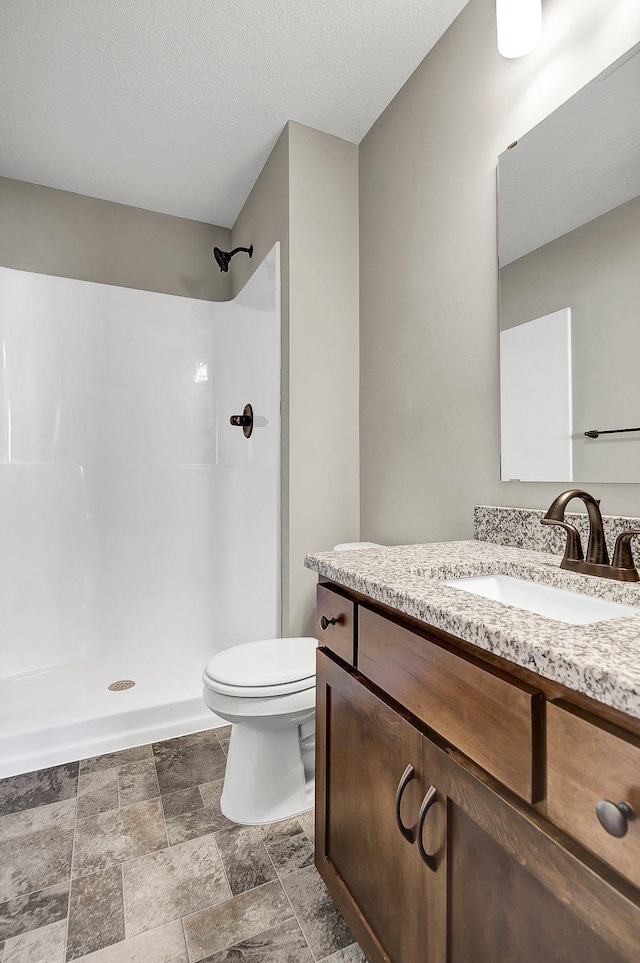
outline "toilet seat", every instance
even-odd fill
[[[301,692],[315,687],[315,675],[302,680],[298,680],[280,685],[268,686],[238,686],[226,685],[210,677],[205,670],[203,674],[203,684],[213,692],[236,697],[257,699],[262,698],[271,698]]]
[[[246,643],[223,650],[212,657],[206,665],[203,675],[203,684],[212,691],[241,698],[269,698],[304,691],[315,686],[315,655],[318,643],[315,638],[297,638],[293,639],[272,639]]]

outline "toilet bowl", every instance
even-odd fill
[[[220,803],[223,814],[236,823],[254,825],[269,823],[291,817],[311,809],[314,805],[315,729],[315,656],[318,643],[314,638],[285,638],[250,642],[224,649],[209,660],[203,674],[203,698],[206,705],[221,718],[232,724],[232,730],[223,790]],[[372,543],[348,543],[348,549],[375,547]]]
[[[222,813],[234,822],[252,825],[274,822],[307,811],[314,806],[315,704],[315,653],[318,640],[310,638],[264,640],[242,644],[222,651],[210,659],[203,673],[204,701],[213,712],[233,725],[221,803]]]

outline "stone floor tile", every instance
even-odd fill
[[[216,952],[264,931],[292,917],[293,912],[281,884],[277,882],[271,882],[188,916],[183,921],[190,961],[194,963]]]
[[[211,955],[202,963],[264,963],[313,963],[313,958],[298,924],[294,918],[276,926],[258,935],[249,938],[229,948]]]
[[[72,798],[77,794],[78,762],[53,767],[11,777],[0,779],[0,816],[50,804]]]
[[[351,945],[332,954],[328,957],[326,957],[319,963],[367,963],[367,959],[357,943],[352,943]]]
[[[203,805],[200,809],[174,817],[167,818],[167,829],[170,845],[178,843],[195,837],[229,828],[235,825],[222,814],[220,806],[220,801],[224,780],[218,779],[201,785],[197,791]],[[187,794],[193,790],[185,790]]]
[[[365,963],[363,957],[312,864],[313,812],[262,827],[236,826],[222,815],[220,803],[230,726],[90,759],[0,781],[0,963],[63,963],[69,903],[67,961],[95,963],[180,963],[231,960],[260,963]],[[78,800],[73,876],[69,899],[76,793]],[[183,925],[189,944],[189,958],[183,935]]]
[[[152,752],[151,745],[145,745],[133,748],[109,753],[84,759],[80,762],[80,771],[83,773],[91,773],[127,764],[144,760],[148,760],[152,758]]]
[[[276,878],[276,874],[256,827],[242,826],[216,833],[216,840],[233,895],[252,889]]]
[[[66,920],[62,920],[13,938],[6,942],[2,963],[63,963],[66,928]]]
[[[166,825],[169,843],[172,846],[202,836],[217,832],[234,825],[216,808],[207,808],[166,819]]]
[[[161,798],[164,814],[167,819],[175,816],[193,812],[195,810],[204,808],[204,804],[199,787],[191,787],[191,788],[164,795]]]
[[[5,902],[27,894],[44,889],[69,879],[73,841],[73,831],[61,832],[55,828],[45,830],[14,838],[0,844],[0,902]]]
[[[257,827],[260,834],[266,845],[273,842],[292,837],[303,832],[300,822],[294,817],[273,823],[262,825]]]
[[[55,829],[62,832],[73,828],[75,818],[76,802],[75,797],[65,800],[7,815],[0,817],[0,843],[9,839],[48,829]]]
[[[221,747],[227,756],[232,729],[232,725],[216,728],[215,732]]]
[[[69,908],[69,913],[66,960],[70,961],[125,939],[122,870],[120,865],[102,872],[81,877],[72,881]]]
[[[188,961],[181,920],[175,920],[153,930],[150,930],[100,950],[81,958],[82,963],[130,963],[188,963]]]
[[[118,781],[120,801],[121,806],[154,798],[159,796],[159,787],[153,760],[146,760],[138,762],[130,763],[118,768]]]
[[[28,894],[0,904],[0,942],[29,931],[66,918],[68,909],[69,889],[69,882],[64,882],[39,891]]]
[[[181,917],[227,898],[231,895],[214,837],[211,834],[127,863],[123,867],[126,933],[128,937],[153,928],[175,918]]]
[[[77,807],[77,817],[81,818],[105,812],[119,808],[119,798],[117,786],[113,788],[100,789],[94,792],[87,792],[78,796]]]
[[[301,832],[292,836],[265,843],[269,855],[275,867],[279,877],[283,877],[313,864],[314,858],[314,847],[306,835]]]
[[[118,789],[118,771],[115,765],[113,768],[98,770],[94,772],[80,772],[78,784],[78,794],[92,793],[104,790]]]
[[[76,825],[73,871],[74,877],[101,871],[111,866],[168,847],[160,801],[156,799],[135,804],[120,809],[78,819]]]
[[[220,810],[220,803],[222,792],[224,785],[224,779],[220,778],[203,784],[199,786],[199,791],[205,807],[210,808],[216,807]]]
[[[153,744],[153,750],[161,793],[165,794],[185,789],[218,779],[224,775],[226,759],[213,730],[206,731]]]
[[[323,881],[314,867],[310,867],[283,878],[282,883],[313,954],[316,960],[321,960],[354,942],[353,937],[332,899]]]
[[[297,818],[302,829],[311,841],[313,844],[315,837],[315,810],[310,810],[309,812],[301,814]]]

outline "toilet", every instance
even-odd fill
[[[204,701],[211,710],[233,725],[221,804],[223,814],[236,823],[253,825],[274,822],[313,808],[315,739],[315,654],[318,643],[314,638],[257,640],[226,649],[209,659],[203,675]]]
[[[221,650],[208,661],[203,674],[203,699],[208,708],[232,725],[232,730],[223,790],[220,803],[223,815],[238,824],[257,825],[275,822],[304,812],[314,807],[315,763],[315,660],[318,643],[315,638],[282,638],[248,642]],[[347,543],[335,547],[336,551],[380,547],[373,543]]]

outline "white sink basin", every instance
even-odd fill
[[[566,590],[540,584],[516,577],[504,575],[488,575],[442,580],[441,584],[449,586],[553,619],[559,621],[575,625],[583,625],[640,614],[640,609],[621,603],[586,596]]]

